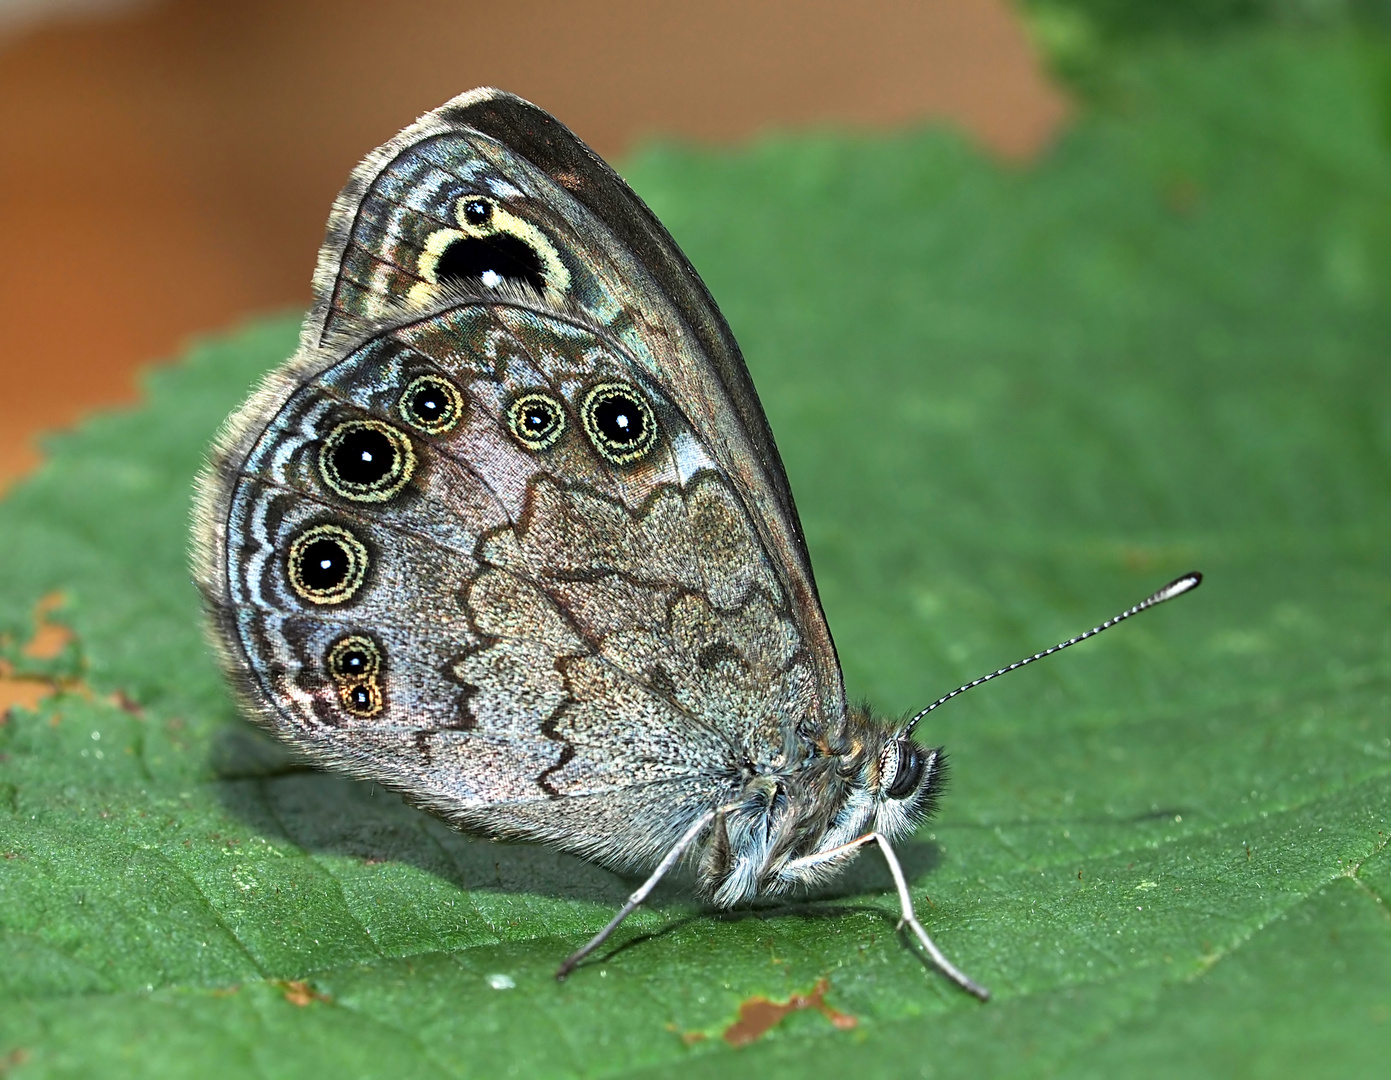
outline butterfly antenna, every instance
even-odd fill
[[[1139,603],[1089,630],[1036,654],[960,686],[932,703],[912,717],[898,737],[907,737],[925,716],[954,697],[1003,675],[1086,640],[1139,613],[1195,589],[1202,582],[1202,575],[1195,571],[1172,581]]]

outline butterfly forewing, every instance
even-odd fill
[[[554,305],[574,312],[618,344],[645,375],[660,382],[680,402],[712,459],[744,506],[785,590],[818,679],[817,721],[833,727],[845,713],[844,693],[834,646],[820,608],[801,531],[782,463],[737,346],[703,284],[660,223],[619,177],[558,121],[523,100],[493,89],[468,93],[427,115],[362,162],[337,202],[316,276],[316,304],[305,331],[305,343],[319,345],[345,334],[369,333],[400,317],[401,305],[436,303],[454,284],[511,282],[539,290]]]

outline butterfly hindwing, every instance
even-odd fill
[[[651,859],[726,783],[731,761],[776,757],[788,718],[815,714],[818,685],[784,587],[739,496],[672,395],[598,329],[527,299],[454,298],[437,311],[383,330],[344,354],[310,350],[251,407],[255,439],[231,438],[211,489],[224,492],[226,530],[225,571],[211,566],[204,588],[223,627],[234,670],[264,723],[317,759],[390,785],[459,823],[497,834],[545,840],[618,864]],[[555,429],[525,427],[527,401],[554,412]],[[604,434],[623,406],[632,414],[622,425]],[[568,804],[559,830],[555,797]]]

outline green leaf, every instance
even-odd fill
[[[1057,76],[1095,102],[1117,94],[1115,78],[1135,48],[1167,43],[1193,44],[1237,35],[1264,26],[1277,25],[1301,31],[1359,28],[1375,32],[1391,30],[1391,3],[1386,0],[1015,0],[1012,4],[1034,43]]]
[[[1391,167],[1381,46],[1351,35],[1298,39],[1267,32],[1139,54],[1119,65],[1125,96],[1086,115],[1041,164],[1015,172],[938,131],[893,138],[777,137],[728,154],[657,148],[629,171],[702,271],[741,339],[785,455],[850,689],[891,715],[1097,622],[1193,566],[1209,575],[1199,593],[934,712],[923,738],[948,745],[955,774],[941,815],[901,852],[924,920],[950,957],[996,992],[984,1007],[942,982],[897,934],[889,876],[871,854],[825,894],[726,916],[704,913],[674,884],[627,924],[601,958],[558,986],[555,963],[607,920],[632,883],[545,849],[487,844],[453,832],[377,788],[301,769],[235,714],[202,637],[184,552],[191,480],[218,422],[295,343],[289,320],[253,324],[150,376],[147,403],[53,440],[50,463],[0,505],[0,650],[17,672],[53,680],[60,692],[0,725],[0,1072],[16,1076],[434,1076],[825,1075],[1171,1075],[1189,1077],[1375,1075],[1391,1051],[1391,718],[1391,557],[1391,380]],[[749,998],[806,994],[826,977],[828,1005],[857,1021],[849,1032],[805,1008],[741,1051],[720,1038]],[[37,603],[56,592],[74,641],[54,659],[25,656]]]

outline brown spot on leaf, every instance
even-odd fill
[[[31,639],[21,648],[21,655],[28,659],[49,660],[58,656],[74,636],[69,628],[49,620],[49,614],[63,603],[62,593],[54,592],[46,595],[35,604],[32,617],[35,629]],[[0,661],[0,712],[6,714],[16,705],[32,711],[44,699],[53,694],[60,688],[54,679],[17,676],[9,662]]]
[[[12,664],[0,659],[0,723],[7,721],[11,709],[18,706],[33,711],[45,699],[60,691],[79,694],[90,700],[94,697],[92,691],[81,680],[68,677],[38,676],[16,673]],[[56,659],[76,636],[71,629],[50,619],[50,614],[63,605],[64,597],[61,592],[50,592],[34,604],[32,617],[35,632],[19,651],[25,659],[44,661]],[[123,707],[126,700],[119,691],[114,702]]]
[[[49,613],[60,606],[64,599],[61,593],[52,592],[40,599],[35,606],[33,615],[35,633],[22,650],[24,656],[35,659],[52,659],[58,656],[74,636],[69,627],[49,621]]]
[[[303,1007],[317,1001],[328,1003],[332,1001],[330,996],[314,990],[305,980],[279,980],[275,984],[282,988],[286,1001],[296,1006]]]
[[[699,1031],[690,1031],[682,1032],[676,1024],[669,1022],[666,1026],[666,1030],[672,1033],[679,1035],[683,1044],[690,1046],[705,1040],[709,1037],[705,1032]]]
[[[12,668],[5,661],[0,661],[0,712],[1,722],[8,722],[12,708],[20,707],[32,711],[46,698],[53,694],[57,688],[53,681],[28,678],[14,677]]]
[[[744,1046],[758,1040],[792,1012],[814,1009],[820,1012],[839,1030],[850,1030],[857,1026],[856,1018],[833,1009],[825,1003],[824,998],[830,987],[829,979],[821,978],[808,994],[793,994],[786,1003],[779,1004],[761,996],[752,997],[741,1004],[738,1017],[723,1033],[724,1040],[732,1046]]]
[[[132,699],[122,690],[118,689],[111,697],[112,704],[129,714],[138,717],[143,716],[143,711],[140,705]]]

